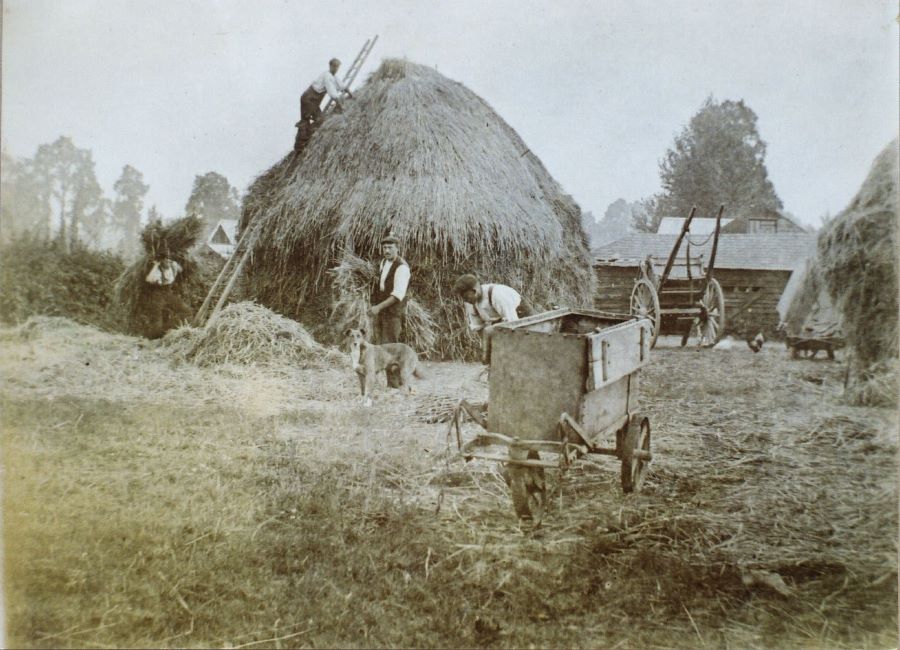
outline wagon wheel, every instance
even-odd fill
[[[541,522],[545,508],[546,496],[546,487],[543,467],[532,467],[513,464],[509,464],[508,469],[508,480],[514,509],[520,519],[531,521],[534,526],[538,526]],[[526,458],[525,450],[516,450],[510,446],[509,452],[510,458],[514,460]],[[531,450],[527,452],[527,460],[539,460],[540,456],[537,451]]]
[[[628,493],[639,490],[645,471],[651,459],[638,456],[635,452],[641,451],[649,453],[651,440],[649,420],[636,415],[630,419],[622,441],[621,456],[621,480],[623,492]]]
[[[725,324],[725,303],[724,294],[717,280],[710,278],[703,296],[698,305],[699,312],[682,339],[681,346],[686,345],[688,339],[695,336],[699,338],[698,345],[702,347],[710,347],[716,344],[721,338],[724,332]]]
[[[641,318],[648,318],[651,322],[651,335],[650,348],[654,347],[659,333],[660,315],[660,305],[657,292],[653,285],[646,279],[642,278],[634,286],[631,296],[631,315]]]

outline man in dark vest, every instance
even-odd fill
[[[381,246],[383,257],[379,271],[379,276],[373,291],[369,313],[374,322],[374,344],[398,343],[406,310],[407,294],[410,278],[410,268],[404,259],[399,255],[398,241],[391,233],[382,238]]]

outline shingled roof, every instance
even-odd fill
[[[813,234],[803,233],[769,235],[745,234],[720,235],[715,264],[715,268],[753,270],[793,270],[802,264],[814,250],[816,238]],[[592,250],[594,264],[609,264],[619,266],[637,266],[648,254],[665,260],[675,245],[678,235],[640,232],[630,234],[616,241]],[[713,237],[704,237],[696,243],[703,245],[691,244],[691,256],[703,255],[704,260],[709,261]],[[682,242],[679,256],[685,256],[686,242]],[[700,239],[695,235],[692,241]]]

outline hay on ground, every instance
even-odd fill
[[[312,367],[346,362],[346,355],[318,343],[301,324],[272,312],[266,308],[251,302],[239,302],[227,306],[204,328],[182,327],[169,333],[163,340],[163,344],[170,348],[175,356],[185,359],[199,366],[208,366],[230,363],[244,365],[260,365],[287,364]]]

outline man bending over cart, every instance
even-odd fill
[[[531,304],[515,290],[506,285],[496,283],[481,284],[474,274],[463,274],[454,283],[453,291],[463,300],[470,330],[481,333],[482,341],[482,362],[490,365],[491,347],[491,340],[494,330],[493,326],[498,323],[513,321],[535,314]]]

